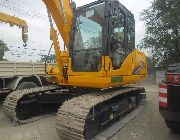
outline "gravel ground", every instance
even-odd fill
[[[161,116],[159,112],[158,99],[158,86],[149,86],[145,85],[147,96],[147,106],[144,111],[140,114],[123,128],[115,136],[110,139],[113,140],[180,140],[180,134],[176,134],[172,132],[171,131],[170,129],[166,127],[164,120]]]
[[[180,135],[171,132],[166,126],[163,119],[160,115],[158,109],[158,87],[154,85],[151,86],[147,85],[144,87],[146,88],[147,96],[147,105],[144,111],[131,121],[123,128],[116,134],[110,139],[112,140],[180,140]],[[55,126],[55,122],[56,116],[52,116],[47,118],[42,119],[38,121],[16,127],[13,126],[13,122],[7,118],[4,114],[2,110],[2,101],[0,101],[0,140],[59,140],[59,139],[56,133]]]

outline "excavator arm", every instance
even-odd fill
[[[25,44],[26,45],[28,38],[28,34],[27,36],[28,30],[28,26],[26,22],[26,21],[14,16],[11,16],[7,14],[0,12],[0,21],[7,23],[8,23],[12,26],[15,25],[21,28],[22,28],[22,39]]]
[[[69,50],[70,34],[72,22],[73,14],[73,9],[71,3],[71,1],[69,0],[43,0],[43,1],[45,4],[48,10],[48,13],[52,16],[54,21],[63,40],[67,49],[68,50]],[[51,27],[52,29],[52,24]]]
[[[70,35],[72,23],[73,13],[73,8],[70,0],[43,0],[44,4],[46,5],[50,23],[50,28],[51,26],[50,32],[51,38],[53,42],[55,52],[58,66],[57,68],[53,70],[50,68],[49,67],[47,72],[49,76],[55,74],[58,80],[61,84],[66,84],[68,83],[67,78],[67,65],[69,62],[69,53]],[[66,49],[67,50],[61,51],[60,49],[60,45],[58,41],[58,32],[59,32],[64,42]],[[57,27],[58,31],[55,30],[53,26],[53,21],[54,21]]]

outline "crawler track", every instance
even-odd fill
[[[93,93],[84,95],[77,97],[65,102],[58,111],[57,118],[56,129],[58,134],[62,140],[79,140],[90,139],[103,130],[104,127],[113,123],[114,119],[124,115],[125,114],[126,114],[135,107],[135,106],[128,104],[130,106],[118,114],[115,115],[111,114],[107,120],[102,122],[100,113],[96,113],[99,112],[106,114],[107,113],[102,111],[104,107],[104,106],[108,106],[108,104],[112,104],[114,98],[120,98],[121,100],[123,93],[125,96],[122,98],[127,98],[125,93],[129,95],[128,99],[130,99],[132,94],[132,96],[138,95],[145,92],[144,88],[133,88],[129,87],[127,88],[115,89],[104,91],[95,92]],[[103,115],[104,118],[107,115]],[[99,115],[100,117],[97,116]]]
[[[60,136],[62,140],[73,139],[78,140],[85,139],[89,140],[109,126],[114,122],[125,115],[136,107],[137,107],[143,97],[142,98],[141,93],[145,93],[144,88],[132,87],[125,87],[117,88],[102,90],[88,90],[84,93],[74,94],[73,96],[72,90],[70,94],[63,94],[63,88],[58,86],[48,86],[46,87],[41,87],[16,91],[13,92],[7,96],[3,104],[3,108],[8,117],[14,120],[15,124],[22,124],[31,122],[43,118],[47,116],[55,110],[57,110],[61,106],[57,114],[57,120],[56,127],[58,135]],[[48,107],[52,107],[51,99],[46,98],[45,102],[40,98],[45,95],[50,95],[57,98],[55,106],[55,109],[53,105],[53,110],[47,111],[42,110],[41,105],[45,105]],[[33,113],[35,109],[35,114],[29,116],[29,113]],[[27,108],[23,106],[29,106]],[[25,113],[25,117],[23,116]]]
[[[41,94],[51,94],[51,92],[55,92],[55,90],[59,90],[62,89],[58,86],[47,86],[45,87],[39,87],[30,89],[18,90],[11,93],[7,96],[3,104],[3,109],[5,113],[9,118],[13,119],[15,124],[22,124],[32,122],[48,116],[47,114],[43,114],[30,118],[23,120],[22,121],[19,117],[19,114],[17,112],[17,108],[20,103],[20,100],[25,96],[33,96],[31,97]],[[35,107],[34,109],[36,109]]]

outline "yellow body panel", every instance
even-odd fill
[[[136,50],[133,51],[133,52],[128,55],[121,67],[117,70],[113,70],[112,65],[111,59],[107,56],[103,56],[102,59],[102,67],[100,71],[98,72],[73,72],[71,66],[71,59],[69,59],[68,68],[68,79],[67,83],[62,83],[60,79],[60,74],[58,70],[58,68],[51,69],[51,73],[48,73],[48,81],[58,83],[61,85],[66,85],[82,87],[95,88],[104,88],[113,87],[130,84],[145,80],[147,76],[147,66],[146,57],[144,53],[140,51]],[[138,72],[137,74],[133,74],[133,72],[136,68],[137,67],[142,65],[143,62],[143,66]]]
[[[136,83],[136,82],[145,80],[146,79],[146,75],[140,75],[142,76],[137,75],[133,75],[131,76],[125,76],[109,77],[98,77],[82,76],[69,76],[69,85],[77,86],[80,87],[97,88],[105,88],[114,87],[130,84]],[[113,78],[116,78],[117,80],[118,81],[113,81]]]
[[[146,80],[147,70],[147,63],[145,54],[142,52],[137,50],[133,50],[126,58],[121,66],[120,65],[118,70],[114,70],[112,66],[112,62],[110,56],[102,56],[102,60],[101,69],[99,72],[74,72],[72,69],[72,63],[71,59],[69,55],[70,35],[71,28],[73,15],[73,10],[71,5],[70,0],[43,0],[47,7],[48,11],[52,16],[61,35],[66,47],[67,51],[64,52],[60,50],[57,34],[56,30],[51,26],[51,37],[53,41],[58,66],[55,68],[48,68],[47,76],[47,80],[51,82],[57,83],[61,85],[65,85],[82,87],[93,88],[105,88],[119,86],[134,83],[138,81]],[[64,7],[61,7],[63,3]]]
[[[111,87],[118,86],[135,83],[139,81],[142,81],[146,79],[147,71],[147,65],[146,56],[143,52],[136,50],[135,50],[131,53],[130,53],[124,61],[121,67],[117,70],[113,70],[111,59],[107,56],[106,57],[102,57],[102,62],[104,62],[104,64],[102,64],[102,69],[98,72],[74,72],[70,71],[69,73],[68,80],[68,84],[70,85],[82,87],[101,88],[106,88]],[[134,69],[135,71],[137,67],[141,67],[140,68],[138,72],[139,73],[133,74]],[[71,69],[71,65],[69,64],[70,69]]]
[[[108,71],[107,75],[110,76],[125,75],[132,75],[134,70],[135,70],[135,68],[139,66],[144,65],[142,69],[139,71],[138,75],[142,75],[147,74],[147,64],[146,55],[142,52],[135,49],[132,53],[130,53],[124,61],[120,69],[116,70],[115,70],[110,69],[112,70]],[[142,63],[144,64],[141,64]]]

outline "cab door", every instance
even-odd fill
[[[125,32],[125,15],[122,10],[117,7],[113,9],[111,19],[111,28],[110,45],[109,54],[112,64],[113,70],[121,69],[120,68],[126,56],[126,44],[125,37],[126,39]]]
[[[109,57],[111,64],[111,66],[108,72],[107,71],[107,76],[113,76],[128,75],[132,75],[132,74],[134,67],[133,63],[133,58],[135,55],[135,27],[134,18],[133,14],[129,11],[122,5],[119,3],[117,3],[116,1],[112,3],[112,7],[111,12],[109,24],[110,26],[109,30],[110,34],[109,39]]]

